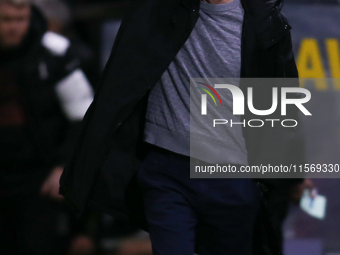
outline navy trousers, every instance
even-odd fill
[[[259,208],[261,197],[260,190],[252,179],[190,179],[190,158],[157,147],[150,150],[137,171],[137,180],[142,191],[145,209],[153,251],[153,255],[192,255],[196,252],[200,255],[251,255],[253,230],[255,220]]]

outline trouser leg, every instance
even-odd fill
[[[173,162],[167,162],[164,158],[151,156],[146,159],[138,171],[137,178],[143,193],[144,204],[145,208],[145,213],[148,223],[150,238],[152,243],[153,255],[193,255],[194,251],[195,229],[197,222],[195,211],[189,201],[184,195],[178,182],[164,172],[171,172],[173,168],[181,168],[182,166]],[[184,171],[185,169],[179,169]]]
[[[152,151],[143,162],[137,173],[137,178],[143,194],[145,213],[148,223],[154,255],[192,255],[196,249],[200,255],[250,255],[252,248],[252,234],[261,198],[260,191],[253,180],[247,179],[190,179],[190,160],[177,154],[172,154],[168,152],[162,153]]]
[[[203,200],[198,214],[199,224],[197,240],[197,247],[200,255],[252,255],[252,249],[253,230],[260,202],[260,192],[254,181],[249,179],[206,179],[202,194]]]

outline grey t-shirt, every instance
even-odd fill
[[[185,155],[194,157],[204,161],[212,161],[211,157],[205,157],[207,151],[211,155],[215,155],[216,161],[211,163],[247,164],[247,153],[242,132],[242,126],[238,125],[232,128],[225,128],[221,131],[212,129],[212,124],[202,120],[198,125],[210,131],[205,133],[190,134],[190,78],[239,78],[241,66],[241,37],[243,18],[243,11],[240,0],[233,0],[232,2],[223,4],[211,4],[201,1],[198,21],[188,39],[155,86],[151,91],[149,97],[145,128],[145,141],[160,147]],[[227,107],[220,118],[238,120],[240,118],[232,115],[232,97],[230,92],[225,89],[219,92],[221,99]],[[191,145],[195,147],[194,156],[190,151],[190,135],[195,138]],[[218,161],[222,158],[223,162]]]

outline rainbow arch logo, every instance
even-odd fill
[[[207,84],[199,82],[197,82],[197,83],[202,85],[206,87],[207,88],[201,87],[196,87],[199,89],[207,93],[213,100],[215,104],[215,106],[217,106],[217,102],[215,98],[212,93],[207,89],[209,89],[216,95],[222,107],[222,102],[220,97],[216,90],[211,86]]]

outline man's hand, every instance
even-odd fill
[[[41,189],[41,193],[42,195],[50,197],[56,200],[62,200],[63,198],[64,197],[58,194],[59,190],[59,181],[64,168],[62,167],[55,167],[51,172],[47,179],[45,181]]]

